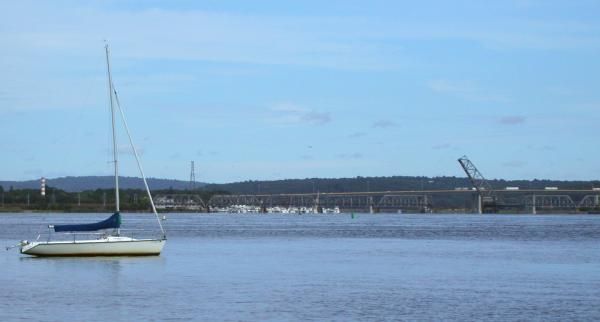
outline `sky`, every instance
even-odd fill
[[[110,43],[112,77],[148,177],[189,180],[190,161],[195,160],[197,181],[221,183],[234,181],[294,178],[412,175],[421,176],[465,176],[456,160],[466,154],[487,178],[583,180],[600,179],[600,147],[598,143],[600,112],[600,1],[507,0],[503,1],[312,1],[115,1],[1,1],[0,10],[0,180],[11,180],[111,174],[110,120],[104,42]],[[122,175],[139,175],[121,127],[118,142]]]

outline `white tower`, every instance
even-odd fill
[[[46,194],[46,180],[43,176],[40,181],[41,181],[41,188],[40,193],[41,191],[41,196],[45,196]]]

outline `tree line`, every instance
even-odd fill
[[[53,187],[47,187],[45,196],[42,196],[39,189],[15,189],[11,186],[6,190],[0,185],[0,211],[8,212],[15,211],[54,211],[77,212],[89,212],[112,211],[115,207],[115,189],[102,189],[88,190],[80,192],[69,192]],[[149,211],[151,208],[150,201],[145,190],[139,189],[123,189],[119,190],[120,208],[123,211]],[[213,194],[217,193],[226,194],[226,191],[208,191],[203,189],[189,190],[176,190],[172,188],[169,189],[153,191],[153,195],[164,194],[199,194],[203,200],[208,200]]]

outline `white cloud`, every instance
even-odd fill
[[[449,143],[440,143],[433,146],[432,145],[432,149],[437,150],[447,149],[452,147],[453,146]]]
[[[385,128],[398,127],[399,125],[395,121],[387,120],[377,120],[379,121],[375,121],[372,125],[373,128]]]
[[[338,154],[337,157],[341,159],[348,159],[350,160],[361,159],[363,158],[363,154],[358,152],[353,152],[355,153],[346,153]]]
[[[348,138],[358,138],[366,136],[368,134],[365,132],[358,131],[360,132],[354,132],[348,135]]]
[[[282,125],[307,124],[316,125],[320,125],[328,123],[331,121],[331,117],[329,113],[317,111],[298,106],[291,103],[281,103],[271,108],[272,117],[268,119],[269,122]]]
[[[184,11],[159,9],[129,10],[109,10],[94,6],[82,7],[73,6],[63,7],[25,1],[11,6],[13,10],[3,10],[0,35],[6,48],[12,51],[43,51],[48,55],[65,54],[71,56],[89,55],[91,50],[97,50],[102,39],[110,39],[115,57],[216,61],[267,64],[286,64],[348,69],[382,69],[392,67],[380,46],[365,40],[347,39],[341,31],[353,20],[330,17],[319,18],[211,12],[195,10]],[[327,25],[335,29],[329,32],[322,25]]]
[[[520,168],[524,167],[527,163],[523,161],[517,160],[510,160],[512,161],[507,161],[502,163],[503,166],[505,167],[516,168]]]
[[[388,53],[380,42],[364,38],[347,38],[345,27],[350,27],[353,19],[329,17],[304,17],[213,12],[194,10],[189,11],[154,9],[135,10],[125,9],[119,10],[96,3],[53,3],[21,1],[4,5],[0,13],[0,37],[3,43],[0,64],[3,75],[0,84],[2,89],[0,112],[27,109],[59,109],[97,106],[106,102],[105,94],[103,38],[111,42],[113,62],[126,67],[149,60],[188,61],[202,61],[253,64],[307,66],[323,68],[359,70],[387,70],[396,68],[396,53]],[[147,71],[144,75],[134,72],[114,80],[118,88],[123,84],[136,84],[147,91],[158,92],[195,78],[186,74],[169,74],[162,71]],[[305,116],[317,122],[327,122],[327,115],[315,114]]]
[[[78,108],[103,101],[103,92],[82,91],[81,78],[64,77],[69,71],[52,70],[65,64],[75,66],[74,70],[93,69],[97,78],[97,70],[103,68],[102,39],[110,39],[113,49],[113,56],[122,64],[148,59],[206,61],[233,63],[306,66],[350,70],[392,70],[424,63],[418,56],[408,57],[403,49],[415,40],[437,41],[442,40],[476,42],[489,49],[511,50],[600,49],[599,27],[591,22],[562,19],[549,19],[541,20],[494,17],[485,21],[452,17],[438,21],[427,15],[418,20],[409,16],[398,19],[378,19],[372,16],[312,16],[213,12],[197,10],[151,9],[116,9],[117,4],[68,2],[46,2],[14,1],[4,5],[0,13],[0,37],[3,42],[0,65],[4,77],[0,84],[6,93],[0,96],[3,110],[54,108]],[[477,101],[494,101],[507,99],[502,95],[470,83],[445,80],[433,80],[428,85],[434,91]],[[190,79],[189,75],[162,75],[145,75],[143,79],[165,83]],[[103,79],[95,79],[88,84],[98,89],[105,84]],[[120,78],[115,82],[123,84],[127,80]]]
[[[474,83],[466,81],[452,81],[444,79],[436,79],[428,82],[427,86],[433,91],[438,93],[445,94],[471,101],[505,101],[506,97],[482,88]]]
[[[506,116],[499,119],[498,121],[500,124],[509,125],[523,124],[526,120],[526,118],[522,116],[515,115],[513,116]]]
[[[380,19],[370,16],[305,16],[262,14],[247,14],[193,10],[184,11],[160,9],[116,10],[97,4],[82,5],[78,2],[66,3],[62,6],[55,3],[20,1],[6,6],[0,13],[0,36],[3,40],[4,49],[17,56],[25,50],[43,52],[48,55],[82,56],[96,50],[101,40],[107,38],[114,44],[114,54],[121,57],[219,61],[267,64],[286,64],[348,69],[387,69],[400,67],[407,64],[398,45],[391,44],[397,40],[467,40],[479,43],[489,48],[512,49],[540,49],[599,48],[598,27],[582,21],[518,19],[498,16],[488,20],[449,17],[441,20],[425,15],[418,20],[410,16],[399,19]]]
[[[527,144],[527,149],[535,151],[554,151],[558,148],[556,146],[550,145],[545,145],[529,144],[528,146]]]

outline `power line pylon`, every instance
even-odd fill
[[[194,161],[191,161],[190,179],[190,190],[194,190],[196,186],[195,169]]]

